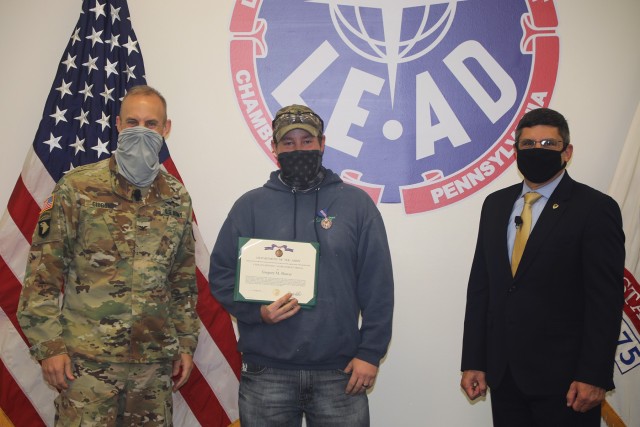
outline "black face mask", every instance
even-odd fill
[[[305,190],[314,186],[321,182],[324,175],[321,173],[322,159],[322,152],[319,150],[297,150],[295,151],[285,152],[278,154],[278,161],[281,170],[280,177],[284,183],[296,189]]]
[[[546,182],[566,166],[566,162],[563,162],[561,155],[566,148],[561,151],[550,150],[541,148],[536,148],[521,150],[517,150],[517,165],[519,170],[528,181],[538,184]]]

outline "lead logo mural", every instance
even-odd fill
[[[518,119],[528,110],[549,105],[553,91],[558,67],[559,45],[554,1],[540,0],[237,0],[230,24],[230,56],[233,82],[238,103],[257,144],[271,157],[271,120],[276,111],[284,105],[295,103],[308,105],[325,120],[327,138],[323,164],[341,175],[344,181],[366,190],[377,203],[402,203],[407,213],[418,213],[440,208],[462,200],[490,183],[513,163],[513,135]]]

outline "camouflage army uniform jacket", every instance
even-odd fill
[[[31,352],[39,360],[63,353],[81,356],[102,362],[131,363],[152,363],[179,358],[179,353],[194,354],[200,323],[196,313],[195,245],[192,229],[192,210],[190,197],[180,182],[166,173],[160,172],[148,190],[141,193],[116,172],[116,161],[112,158],[74,169],[59,181],[52,195],[43,206],[33,237],[18,313],[20,325],[32,345]],[[62,307],[58,303],[61,291],[64,292]]]

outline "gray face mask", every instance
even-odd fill
[[[119,173],[123,176],[132,184],[138,187],[147,187],[152,183],[160,170],[159,153],[163,144],[163,137],[156,132],[142,126],[138,126],[124,129],[118,136],[118,146],[114,153]]]

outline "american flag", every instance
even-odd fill
[[[29,345],[17,322],[16,311],[32,235],[40,209],[49,197],[57,180],[75,167],[107,158],[115,150],[117,142],[116,118],[122,98],[129,87],[146,83],[141,51],[130,20],[126,0],[84,0],[80,17],[61,59],[37,132],[0,223],[0,425],[30,426],[53,425],[55,391],[43,382],[40,366],[28,353]],[[179,426],[225,426],[238,419],[237,398],[240,361],[230,317],[210,294],[208,281],[209,253],[195,224],[197,277],[199,292],[197,310],[203,325],[194,359],[196,365],[187,384],[174,397],[174,425]],[[164,169],[181,179],[165,145],[160,155]]]
[[[621,209],[626,251],[624,282],[624,294],[625,302],[623,309],[621,327],[615,359],[614,378],[616,389],[614,393],[608,393],[602,409],[603,417],[608,427],[640,426],[640,407],[637,402],[640,391],[640,104],[639,102],[608,193],[619,203]]]

